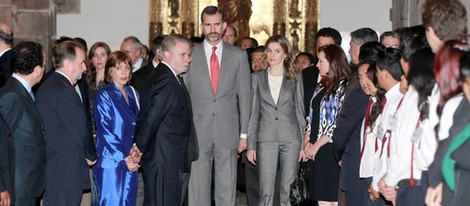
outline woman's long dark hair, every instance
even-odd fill
[[[372,105],[370,115],[366,123],[364,124],[368,127],[372,129],[373,128],[378,117],[382,112],[383,108],[383,105],[382,105],[385,94],[386,91],[381,88],[380,88],[376,74],[377,70],[376,65],[375,63],[370,63],[368,68],[367,71],[367,78],[371,80],[376,88],[377,88],[377,92],[374,97],[376,98],[376,102]]]
[[[323,82],[324,88],[325,86],[325,91],[324,96],[328,96],[335,91],[337,86],[342,79],[349,79],[352,73],[350,68],[348,64],[346,56],[343,50],[340,46],[333,44],[327,45],[319,48],[319,52],[324,52],[326,60],[329,62],[330,68],[326,78]]]
[[[93,44],[89,51],[88,57],[89,61],[89,67],[88,65],[89,70],[86,75],[86,78],[88,86],[91,87],[95,88],[96,86],[96,69],[93,64],[92,61],[92,59],[95,54],[96,49],[100,47],[104,48],[105,51],[108,57],[111,53],[111,49],[110,48],[106,43],[102,42],[95,42],[97,43]]]
[[[436,82],[435,80],[433,67],[434,61],[434,54],[430,48],[426,48],[417,51],[410,56],[409,61],[409,66],[410,70],[407,78],[410,84],[415,88],[418,93],[418,102],[417,106],[420,112],[421,121],[429,117],[429,104],[427,100],[432,91],[434,87]]]

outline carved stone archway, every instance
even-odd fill
[[[155,37],[161,34],[172,34],[176,33],[181,34],[189,38],[196,36],[200,36],[200,20],[199,15],[203,8],[208,5],[218,5],[222,8],[235,10],[225,13],[230,14],[238,14],[235,16],[227,16],[228,23],[233,23],[237,26],[245,28],[243,31],[239,31],[239,38],[248,35],[258,40],[260,44],[264,44],[265,40],[270,36],[274,34],[281,34],[287,37],[292,44],[295,52],[304,51],[313,52],[314,48],[314,35],[318,29],[319,21],[319,0],[259,0],[255,1],[247,0],[204,0],[200,1],[188,0],[150,0],[150,33],[149,35],[150,41]],[[249,20],[248,27],[237,25],[246,23],[247,16]],[[251,9],[246,8],[247,4]],[[247,27],[250,31],[245,31]],[[251,11],[251,15],[247,13]]]

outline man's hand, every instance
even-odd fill
[[[92,166],[98,161],[96,160],[92,161],[88,159],[86,159],[86,161],[88,165],[88,166]]]
[[[427,190],[425,201],[426,205],[431,206],[439,206],[441,205],[442,197],[442,192],[443,184],[441,181],[435,188],[431,187],[428,187]]]
[[[247,139],[245,138],[240,138],[239,146],[237,151],[238,151],[239,154],[246,150],[247,148]]]
[[[373,201],[375,201],[379,199],[380,197],[380,196],[379,192],[374,190],[371,184],[368,189],[368,191],[370,195],[370,199]]]
[[[397,193],[397,187],[395,186],[388,186],[385,181],[385,179],[386,173],[379,181],[378,185],[379,187],[379,192],[384,196],[386,200],[391,201],[393,205],[395,205]]]
[[[8,191],[2,191],[4,192],[0,192],[0,206],[10,206],[11,200],[10,201],[10,196]]]

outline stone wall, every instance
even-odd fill
[[[51,40],[55,38],[56,31],[55,26],[55,7],[51,0],[0,0],[0,20],[9,24],[12,29],[14,36],[14,44],[20,41],[26,40],[38,42],[44,46],[48,61],[50,63],[51,45]]]

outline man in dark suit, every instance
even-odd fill
[[[0,113],[0,205],[6,205],[15,204],[11,200],[13,196],[12,192],[14,192],[13,186],[14,180],[14,166],[11,160],[14,156],[14,151],[11,145],[13,144],[10,131],[7,124],[4,119]]]
[[[141,68],[133,73],[130,83],[137,91],[140,97],[140,108],[147,108],[148,104],[146,100],[149,94],[148,94],[152,86],[153,80],[149,78],[156,70],[156,68],[160,61],[157,53],[159,52],[161,44],[164,39],[167,35],[159,35],[153,39],[151,47],[152,51],[154,55],[151,62]],[[139,168],[139,171],[137,196],[136,206],[143,206],[144,196],[144,184],[142,174],[142,172]],[[146,84],[149,86],[145,86],[145,81],[152,81],[152,83]],[[139,115],[145,117],[146,114],[139,112]]]
[[[340,189],[345,192],[346,205],[363,205],[361,202],[363,193],[359,193],[368,191],[363,189],[369,186],[363,183],[362,183],[359,177],[359,167],[360,141],[360,134],[362,121],[364,117],[369,98],[360,87],[356,87],[351,91],[349,96],[351,97],[346,100],[337,120],[337,125],[333,135],[335,138],[333,143],[334,147],[335,157],[339,162],[341,167],[340,184]]]
[[[145,192],[144,205],[154,206],[155,205],[163,206],[168,205],[181,205],[185,197],[189,174],[191,167],[191,162],[197,159],[197,143],[192,116],[191,104],[188,92],[180,75],[188,70],[191,59],[191,42],[187,39],[178,35],[172,35],[165,38],[162,43],[160,55],[162,61],[157,67],[157,69],[151,77],[152,82],[148,81],[152,86],[147,87],[152,89],[148,97],[149,104],[149,108],[144,110],[148,113],[146,119],[139,119],[140,129],[136,135],[136,142],[137,146],[143,154],[141,163],[142,162],[145,185]]]
[[[158,55],[157,55],[160,50],[161,44],[164,39],[167,35],[159,35],[153,39],[151,47],[153,55],[154,54],[155,54],[151,62],[150,62],[145,66],[141,68],[134,73],[133,74],[130,83],[137,91],[141,97],[141,100],[143,96],[142,96],[146,91],[150,89],[150,88],[145,87],[145,82],[155,71],[155,69],[158,65],[160,61]]]
[[[85,62],[86,58],[85,52],[82,46],[75,42],[71,41],[64,41],[54,47],[53,51],[54,59],[55,71],[40,87],[37,94],[37,105],[43,120],[46,134],[47,160],[46,174],[47,186],[44,196],[44,205],[76,205],[80,204],[82,191],[90,188],[89,173],[88,166],[95,164],[97,157],[96,150],[90,133],[86,115],[84,109],[81,98],[74,85],[81,77],[86,68]]]
[[[6,24],[2,22],[0,22],[0,87],[2,87],[6,82],[12,74],[10,67],[11,62],[12,54],[11,48],[13,44],[13,34],[10,27]]]
[[[120,49],[122,51],[126,53],[130,56],[132,63],[132,73],[134,73],[147,65],[148,61],[142,58],[141,55],[142,44],[140,40],[137,37],[133,36],[129,36],[125,38],[124,38],[121,44]]]
[[[37,204],[39,196],[43,193],[45,186],[45,173],[46,149],[42,121],[38,110],[34,102],[34,98],[31,88],[40,81],[44,73],[45,60],[42,47],[40,44],[33,42],[20,42],[13,50],[12,68],[13,74],[4,87],[0,88],[0,113],[2,114],[10,129],[12,137],[11,148],[15,151],[11,161],[15,168],[15,191],[12,193],[11,198],[15,205],[33,205]]]

